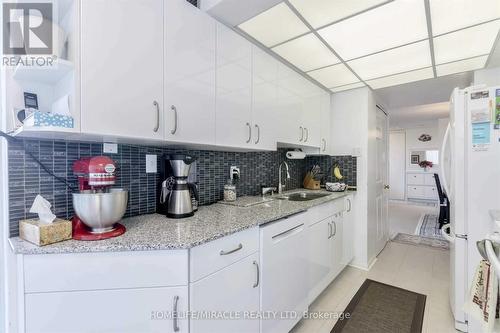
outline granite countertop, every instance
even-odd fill
[[[122,224],[126,225],[127,231],[123,236],[97,241],[84,241],[70,240],[39,247],[16,237],[8,239],[15,254],[42,254],[135,251],[188,249],[252,227],[265,224],[348,195],[353,192],[332,193],[320,190],[312,192],[321,193],[329,193],[330,195],[309,201],[272,200],[247,207],[242,207],[223,204],[216,204],[200,207],[195,216],[183,219],[171,219],[159,214],[144,215],[123,219]],[[284,194],[307,191],[303,189],[285,192]]]

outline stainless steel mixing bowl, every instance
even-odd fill
[[[100,233],[113,230],[115,224],[120,221],[125,214],[128,200],[128,191],[121,189],[112,189],[107,193],[72,193],[74,210],[79,219],[95,233]]]

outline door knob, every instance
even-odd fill
[[[389,188],[390,190],[390,185],[384,185],[384,189],[388,190]]]

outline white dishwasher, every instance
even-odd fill
[[[263,318],[261,322],[261,333],[288,333],[300,319],[308,307],[307,302],[308,291],[307,274],[307,245],[305,211],[265,225],[260,228],[261,284],[261,309]]]

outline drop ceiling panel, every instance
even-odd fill
[[[387,4],[319,30],[318,32],[343,59],[347,60],[355,58],[420,40],[428,38],[424,1],[422,0],[407,0],[403,1],[395,1]]]
[[[434,47],[436,64],[441,64],[490,53],[500,27],[500,20],[499,20],[444,35],[434,38]]]
[[[331,66],[313,71],[306,73],[314,79],[324,85],[324,86],[329,88],[359,82],[359,79],[343,64],[336,64],[338,65]]]
[[[430,5],[432,25],[433,35],[437,35],[476,24],[485,22],[493,19],[500,18],[500,0],[430,0]]]
[[[281,3],[273,7],[243,23],[237,26],[242,30],[266,46],[269,47],[285,41],[305,33],[310,30],[306,26],[291,10],[285,3]]]
[[[428,67],[430,68],[426,68],[414,71],[394,75],[376,79],[367,81],[365,82],[369,85],[374,89],[378,89],[393,86],[422,80],[429,79],[434,77],[434,75],[432,67]]]
[[[361,58],[348,62],[348,65],[364,80],[368,80],[378,78],[384,76],[405,72],[432,66],[430,54],[429,42],[427,40],[387,51]]]
[[[480,69],[484,67],[487,60],[489,56],[482,56],[474,58],[459,61],[445,64],[436,66],[437,75],[442,76],[469,71]]]
[[[308,71],[338,63],[340,62],[339,59],[313,34],[311,33],[280,45],[271,49],[285,59],[303,71]]]
[[[357,88],[364,87],[365,85],[364,83],[360,82],[356,83],[355,83],[342,86],[337,87],[330,89],[333,92],[337,92],[344,91]]]
[[[365,0],[361,1],[345,0],[290,0],[290,2],[300,13],[315,29],[357,13],[361,12],[372,7],[386,2],[388,0]]]

